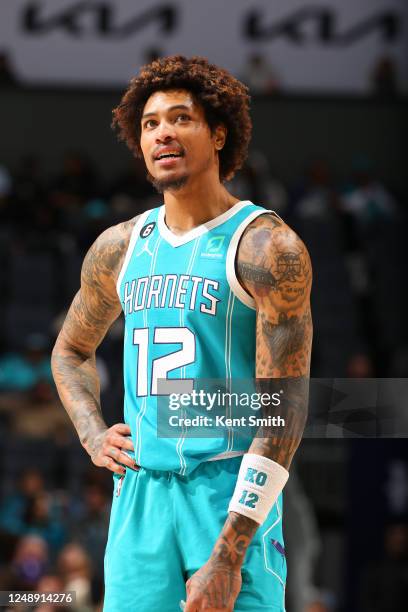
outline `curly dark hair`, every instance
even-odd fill
[[[209,63],[206,58],[197,56],[187,58],[181,55],[176,55],[158,59],[142,67],[139,75],[133,78],[119,105],[113,111],[112,127],[117,129],[119,139],[125,141],[130,150],[138,157],[142,157],[140,145],[140,122],[143,109],[148,98],[157,91],[173,89],[184,89],[190,92],[203,109],[208,124],[212,132],[217,125],[224,124],[227,129],[227,136],[224,148],[219,152],[220,168],[220,180],[230,179],[243,164],[247,156],[248,145],[251,137],[252,125],[249,113],[250,98],[247,87],[224,69]]]

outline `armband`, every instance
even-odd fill
[[[289,477],[289,472],[282,466],[276,462],[266,457],[251,453],[247,453],[243,457],[237,479],[235,490],[228,507],[228,511],[233,511],[248,517],[260,524],[263,524],[287,481]]]

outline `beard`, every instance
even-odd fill
[[[158,192],[162,194],[166,191],[176,191],[184,187],[189,179],[188,174],[177,178],[172,178],[158,179],[154,177],[149,173],[147,175],[147,179],[155,188]]]

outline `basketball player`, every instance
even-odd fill
[[[159,59],[141,69],[114,112],[114,124],[135,155],[143,155],[150,180],[164,196],[164,204],[105,231],[90,248],[83,264],[80,290],[75,297],[53,351],[53,372],[60,396],[93,463],[113,471],[114,491],[105,561],[105,612],[175,612],[185,600],[185,611],[283,612],[286,569],[282,533],[282,490],[289,475],[288,470],[304,429],[307,410],[307,394],[294,391],[285,411],[286,434],[255,437],[247,448],[239,435],[197,440],[183,434],[176,438],[157,437],[157,400],[160,379],[177,380],[256,378],[260,389],[265,389],[269,379],[304,381],[309,375],[312,328],[309,299],[311,283],[311,263],[302,241],[273,213],[248,201],[238,201],[223,185],[245,161],[251,130],[248,89],[230,74],[200,58],[172,57]],[[123,310],[125,318],[124,359],[125,394],[124,421],[107,428],[102,415],[94,353],[111,325]]]

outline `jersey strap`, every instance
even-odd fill
[[[135,246],[140,232],[153,209],[149,209],[140,215],[136,221],[133,229],[131,235],[125,258],[123,263],[117,280],[116,287],[119,298],[121,301],[121,296],[120,292],[121,284],[127,268],[131,259]]]

